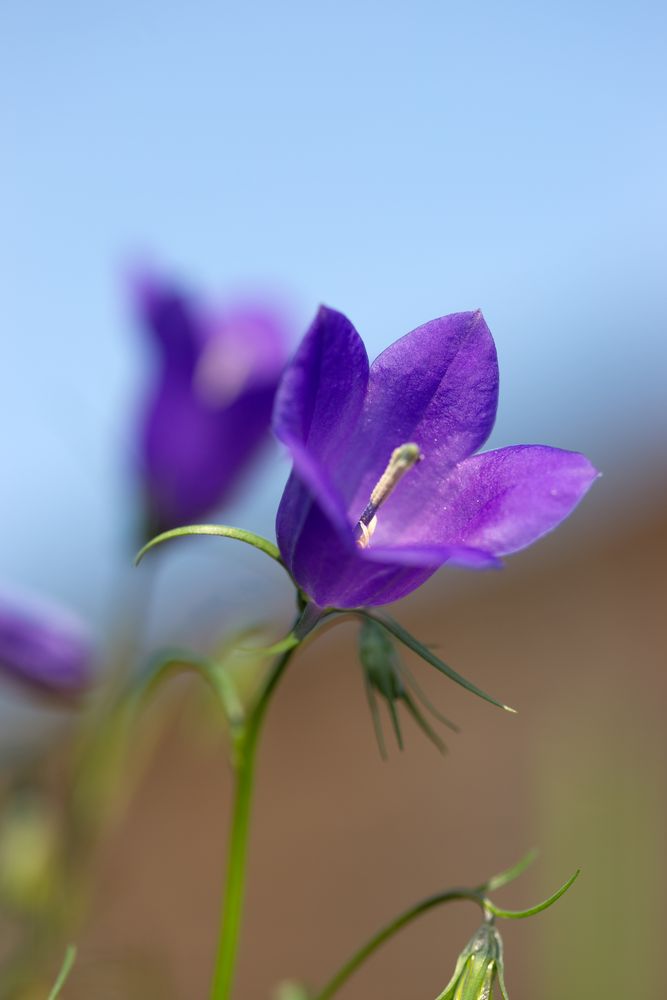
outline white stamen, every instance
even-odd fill
[[[414,443],[406,443],[394,449],[384,472],[371,494],[369,502],[362,514],[357,526],[358,532],[357,545],[362,548],[368,547],[372,536],[377,526],[377,511],[384,504],[405,474],[423,458],[418,445]]]
[[[358,522],[358,526],[361,531],[361,535],[357,540],[357,545],[361,548],[365,548],[369,546],[373,534],[377,526],[377,518],[375,515],[371,520],[367,526],[363,521]]]

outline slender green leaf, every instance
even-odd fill
[[[293,632],[289,632],[285,637],[274,644],[269,646],[241,646],[237,647],[238,652],[257,655],[258,656],[274,656],[288,651],[299,645],[301,641]]]
[[[63,962],[55,982],[48,996],[48,1000],[55,1000],[60,995],[61,991],[67,980],[74,964],[76,958],[77,950],[75,946],[71,945],[67,949]]]
[[[277,546],[268,540],[252,532],[231,526],[223,525],[191,525],[176,528],[162,533],[153,538],[140,550],[135,559],[135,565],[138,565],[148,551],[165,542],[178,537],[199,535],[218,536],[235,539],[250,545],[262,552],[285,568]]]
[[[363,617],[368,617],[382,625],[389,632],[410,649],[431,665],[440,671],[456,683],[490,703],[514,714],[516,710],[492,697],[457,672],[440,659],[408,632],[397,622],[388,616],[373,614],[365,610],[360,609],[355,613]]]
[[[518,862],[510,868],[493,876],[485,883],[480,888],[480,892],[492,892],[508,884],[513,881],[518,877],[534,862],[537,857],[538,853],[536,849],[532,849]]]
[[[238,727],[244,723],[244,711],[231,677],[226,672],[223,665],[209,658],[178,649],[172,649],[158,654],[152,658],[139,680],[137,693],[145,698],[171,674],[177,673],[194,672],[200,675],[218,697],[229,723],[233,727]]]
[[[523,919],[537,914],[547,909],[555,903],[569,889],[579,876],[581,870],[577,869],[573,876],[551,896],[546,900],[528,909],[516,911],[506,910],[499,908],[489,900],[485,899],[485,907],[496,917],[508,919]]]

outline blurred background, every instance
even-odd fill
[[[434,700],[463,726],[444,761],[417,733],[384,764],[377,755],[356,660],[353,625],[327,635],[317,653],[302,653],[272,710],[262,755],[238,996],[269,996],[272,984],[288,975],[320,983],[361,939],[415,898],[452,883],[474,883],[539,845],[541,861],[499,901],[517,907],[548,894],[580,864],[584,877],[558,907],[533,921],[505,927],[508,986],[514,999],[661,994],[665,874],[665,580],[666,541],[665,112],[667,13],[659,3],[557,4],[344,3],[328,8],[299,3],[5,3],[0,12],[0,110],[4,132],[0,259],[3,317],[0,381],[4,431],[0,438],[3,584],[51,595],[89,621],[102,648],[111,641],[119,600],[131,604],[141,570],[129,570],[136,543],[137,422],[154,359],[130,302],[129,274],[154,266],[211,302],[259,298],[281,311],[295,344],[321,301],[348,314],[374,354],[403,333],[434,316],[480,306],[497,341],[501,367],[501,405],[490,447],[533,441],[584,451],[605,475],[560,531],[490,575],[445,570],[395,610],[400,620],[458,669],[520,710],[506,717],[415,665]],[[130,996],[114,979],[129,967],[152,982],[136,996],[204,997],[212,963],[230,786],[219,743],[200,722],[194,742],[191,688],[177,684],[170,699],[171,720],[128,812],[106,839],[69,996]],[[290,615],[290,596],[280,574],[231,544],[191,541],[175,548],[160,568],[143,644],[202,642],[268,615],[279,635]],[[423,918],[349,983],[345,997],[433,998],[443,987],[477,917],[463,905]],[[6,685],[0,710],[3,774],[45,751],[73,719]],[[267,447],[223,519],[271,536],[275,510],[289,466],[277,447]]]

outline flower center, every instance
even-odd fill
[[[368,547],[372,536],[377,526],[377,513],[379,509],[386,501],[406,473],[423,458],[418,445],[414,443],[406,443],[396,448],[392,453],[386,468],[372,492],[369,501],[358,522],[355,532],[357,545],[362,549]]]

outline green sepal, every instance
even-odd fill
[[[426,719],[415,699],[419,698],[425,708],[441,721],[449,722],[434,708],[401,662],[389,633],[372,617],[363,618],[359,636],[359,655],[364,672],[366,688],[381,756],[386,760],[386,750],[375,696],[376,692],[385,700],[399,749],[403,750],[403,739],[397,705],[401,702],[422,731],[441,753],[446,753],[446,745]],[[415,697],[408,689],[409,682]]]
[[[491,991],[496,974],[496,967],[493,962],[476,956],[471,956],[461,979],[457,986],[453,995],[453,1000],[488,1000],[491,995]]]
[[[135,558],[135,565],[138,565],[148,551],[165,542],[178,537],[200,535],[225,537],[238,540],[250,545],[262,552],[278,563],[287,571],[276,545],[263,537],[247,530],[225,525],[190,525],[176,528],[166,531],[153,538],[142,547]]]
[[[444,991],[438,996],[436,1000],[489,1000],[496,975],[502,968],[503,958],[502,943],[499,933],[491,924],[485,923],[476,932],[470,940],[459,957],[454,974]]]
[[[460,733],[460,727],[448,718],[435,706],[404,662],[398,664],[400,674],[407,687],[411,688],[412,691],[421,704],[430,712],[433,717],[455,733]]]
[[[549,908],[568,891],[581,873],[581,869],[577,869],[573,875],[553,894],[547,899],[537,905],[524,910],[506,910],[498,907],[489,900],[485,898],[485,907],[496,917],[507,919],[522,919],[530,917],[542,912]]]
[[[367,675],[364,675],[364,681],[365,689],[373,723],[377,743],[381,758],[387,761],[387,752],[381,722],[379,709],[374,690]]]
[[[503,1000],[509,1000],[509,997],[504,977],[504,968],[502,960],[497,967],[497,976],[498,982]]]
[[[454,992],[460,979],[462,973],[469,956],[467,948],[459,955],[453,975],[446,987],[438,996],[435,1000],[451,1000],[454,996]]]
[[[405,692],[402,699],[409,713],[427,738],[431,741],[441,754],[445,755],[447,752],[447,746],[439,736],[419,709],[409,693]]]
[[[359,656],[365,672],[370,682],[377,691],[390,703],[403,697],[405,690],[397,669],[397,658],[394,646],[391,639],[385,630],[369,617],[362,621],[359,637]]]
[[[77,950],[74,945],[69,945],[66,951],[64,959],[55,982],[48,996],[48,1000],[54,1000],[58,997],[70,974],[76,958]]]
[[[364,609],[358,609],[353,612],[363,618],[371,620],[379,624],[402,643],[423,659],[462,687],[486,701],[511,713],[516,713],[515,709],[501,702],[485,692],[473,683],[465,678],[439,658],[431,651],[393,619],[386,615],[374,614]]]

